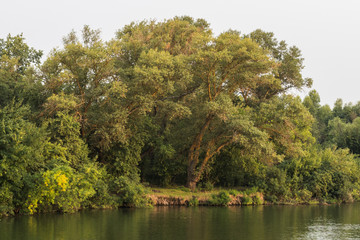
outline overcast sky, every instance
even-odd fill
[[[229,29],[239,30],[243,33],[248,33],[258,28],[267,31],[272,31],[279,40],[284,40],[291,45],[295,45],[301,49],[305,62],[304,76],[314,78],[313,88],[319,92],[322,104],[328,104],[332,107],[337,98],[341,98],[346,102],[357,103],[360,99],[360,76],[358,72],[360,68],[360,0],[345,0],[341,1],[327,0],[221,0],[184,0],[180,1],[160,0],[130,0],[126,1],[104,0],[64,0],[60,1],[46,0],[9,0],[1,2],[0,21],[0,38],[5,38],[8,33],[13,35],[23,33],[28,44],[34,48],[43,50],[46,56],[53,47],[61,47],[62,37],[68,34],[72,29],[79,30],[86,24],[93,28],[102,29],[102,38],[109,41],[117,30],[133,21],[148,19],[164,20],[175,16],[188,15],[195,18],[204,18],[210,23],[214,33],[218,34]],[[306,92],[299,94],[304,97]]]

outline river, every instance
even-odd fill
[[[178,240],[182,239],[201,240],[216,240],[239,239],[254,240],[265,239],[269,240],[290,239],[360,239],[360,203],[351,204],[324,206],[263,206],[229,207],[157,207],[149,209],[90,210],[72,214],[46,214],[34,216],[19,216],[0,219],[0,240],[128,240],[133,239],[150,240]]]

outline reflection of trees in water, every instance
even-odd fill
[[[149,209],[96,210],[64,215],[48,214],[37,216],[22,216],[14,218],[3,218],[0,222],[0,240],[15,240],[70,239],[74,240],[83,239],[99,240],[138,239],[145,240],[149,239],[164,240],[196,239],[209,240],[245,239],[249,240],[256,239],[276,240],[281,239],[351,239],[359,237],[360,227],[360,221],[358,217],[360,209],[360,204],[352,204],[348,205],[314,206],[259,206],[237,207],[157,207]]]

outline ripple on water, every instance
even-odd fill
[[[299,236],[294,239],[303,240],[328,240],[337,239],[341,240],[354,239],[360,239],[360,224],[351,224],[337,223],[331,220],[327,219],[317,219],[307,226],[307,231],[304,232]]]

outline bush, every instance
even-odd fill
[[[258,192],[258,188],[256,187],[251,187],[253,188],[246,189],[244,192],[245,195],[250,195]]]
[[[266,201],[270,203],[277,203],[278,201],[278,197],[275,195],[266,195],[265,197],[265,201]]]
[[[81,208],[83,202],[95,195],[96,192],[92,185],[84,175],[76,172],[70,166],[61,166],[33,176],[33,181],[32,186],[33,186],[28,195],[28,199],[26,205],[30,214],[40,211],[41,212],[55,211],[68,212],[73,212]]]
[[[306,189],[303,189],[299,191],[298,194],[297,194],[301,201],[306,202],[304,203],[309,203],[311,200],[313,194],[312,193],[312,192]]]
[[[252,200],[253,200],[253,204],[256,205],[263,205],[264,203],[263,199],[258,195],[255,195]]]
[[[272,198],[271,202],[276,202],[279,198],[283,199],[287,199],[287,198],[290,194],[290,189],[287,182],[287,178],[286,171],[285,171],[274,166],[275,167],[270,167],[267,169],[266,178],[266,184],[265,188],[266,194],[276,196],[276,201],[272,201],[275,199],[271,197]]]
[[[210,191],[214,189],[214,185],[210,182],[205,182],[200,185],[200,189],[203,191]]]
[[[218,194],[216,195],[217,194],[212,195],[211,201],[210,199],[209,201],[210,205],[223,206],[227,206],[231,200],[231,199],[228,193],[224,191],[223,191]]]
[[[116,199],[110,193],[108,187],[108,176],[105,169],[100,167],[95,163],[89,163],[81,166],[80,165],[78,170],[66,165],[52,168],[41,173],[30,175],[24,178],[25,184],[24,190],[27,198],[24,211],[32,214],[36,212],[48,212],[52,211],[69,212],[73,212],[83,208],[111,207],[116,206]]]
[[[3,214],[4,216],[11,215],[14,213],[13,210],[13,194],[10,190],[10,186],[8,185],[4,185],[0,187],[0,218]]]
[[[233,196],[236,196],[240,194],[240,192],[234,189],[230,189],[232,190],[229,190],[229,194]]]
[[[151,206],[150,201],[146,196],[146,189],[141,184],[134,181],[133,181],[127,177],[123,176],[121,176],[114,180],[116,189],[116,193],[117,193],[119,198],[118,203],[119,201],[119,206],[130,207],[146,207]]]
[[[191,198],[188,202],[188,206],[198,206],[199,204],[199,203],[198,199],[194,196],[193,195],[192,200]]]
[[[359,190],[355,189],[352,191],[352,196],[355,201],[359,201],[360,199],[360,195]]]
[[[241,204],[244,205],[252,205],[253,203],[253,199],[252,198],[248,196],[245,196],[241,198]]]

